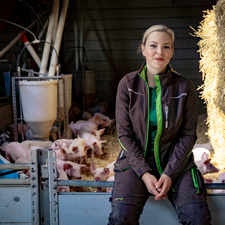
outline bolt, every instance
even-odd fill
[[[12,199],[16,202],[19,202],[20,198],[17,196],[16,196]]]

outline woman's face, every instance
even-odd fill
[[[155,75],[157,74],[161,74],[165,73],[166,67],[170,60],[173,54],[172,40],[169,34],[165,32],[161,32],[155,31],[150,34],[147,39],[145,44],[146,45],[142,44],[142,53],[146,58],[147,67],[150,72]]]

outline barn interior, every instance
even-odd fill
[[[195,33],[199,26],[207,10],[211,10],[215,4],[213,0],[193,1],[163,0],[155,2],[151,1],[115,1],[111,2],[99,0],[95,1],[88,0],[84,1],[62,1],[36,0],[31,2],[24,0],[2,0],[0,12],[0,28],[1,32],[0,53],[0,129],[2,133],[10,127],[14,127],[13,140],[22,141],[27,139],[54,140],[58,137],[71,138],[68,124],[82,119],[96,112],[100,112],[112,119],[115,119],[115,99],[118,82],[126,73],[138,69],[143,62],[143,57],[139,50],[143,32],[153,24],[164,24],[175,31],[175,53],[171,61],[171,65],[174,70],[193,81],[198,101],[199,119],[197,143],[205,143],[210,141],[207,133],[208,129],[207,118],[207,106],[201,96],[203,81],[202,72],[199,68],[200,57],[198,44],[200,39]],[[57,75],[63,77],[59,86],[59,93],[53,91],[53,97],[45,97],[44,90],[40,92],[31,85],[29,94],[25,93],[26,99],[21,101],[24,86],[22,77],[29,79],[49,78],[57,79]],[[99,166],[105,166],[116,158],[120,148],[115,135],[115,123],[113,123],[110,130],[104,132],[103,139],[107,139],[105,146],[105,152],[110,151],[95,162]],[[49,124],[40,128],[45,134],[34,137],[26,137],[24,132],[17,125],[29,125],[34,131],[43,121],[31,122],[25,118],[26,110],[26,106],[32,121],[34,114],[50,114]],[[53,25],[55,20],[60,25],[60,29]],[[40,106],[35,104],[35,98],[39,99]],[[57,105],[57,110],[51,109]]]
[[[60,139],[74,139],[76,135],[71,127],[78,122],[94,118],[95,113],[102,115],[109,125],[101,125],[97,128],[105,130],[100,138],[103,154],[96,154],[92,157],[91,152],[87,152],[86,164],[87,168],[78,179],[72,177],[68,179],[83,181],[97,181],[94,174],[90,169],[93,164],[97,168],[105,168],[116,159],[120,151],[121,147],[117,138],[115,116],[115,102],[118,83],[125,74],[140,68],[144,60],[140,50],[142,35],[147,28],[155,24],[163,24],[173,29],[175,33],[174,55],[170,62],[173,70],[193,81],[198,102],[198,114],[197,139],[196,144],[212,144],[211,153],[211,163],[221,170],[204,175],[205,181],[211,183],[219,178],[219,175],[225,171],[225,166],[223,124],[224,119],[223,97],[217,98],[216,106],[210,101],[214,96],[216,88],[219,93],[225,93],[222,86],[224,82],[222,77],[218,83],[212,75],[216,74],[214,64],[218,59],[218,74],[223,74],[223,50],[221,34],[217,33],[215,26],[219,26],[223,32],[223,15],[225,4],[224,0],[203,0],[199,1],[189,0],[161,0],[157,1],[141,0],[122,0],[107,1],[101,0],[2,0],[0,10],[0,142],[0,152],[3,159],[0,163],[11,162],[6,157],[4,142],[49,141],[53,144]],[[77,186],[70,186],[69,192],[107,192],[107,187]],[[215,42],[218,34],[220,42]],[[211,49],[205,53],[203,49]],[[216,53],[213,49],[219,49]]]

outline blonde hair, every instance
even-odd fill
[[[165,32],[170,35],[172,43],[171,42],[173,48],[174,46],[175,35],[173,31],[173,30],[164,25],[158,24],[160,25],[154,25],[150,27],[144,32],[142,40],[142,44],[145,45],[146,43],[146,41],[149,35],[154,32]]]

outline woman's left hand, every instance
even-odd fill
[[[166,174],[162,174],[162,175],[158,181],[155,186],[156,186],[156,188],[159,192],[159,194],[154,197],[156,201],[157,200],[164,199],[167,197],[167,194],[170,189],[172,185],[172,179],[168,176]]]

